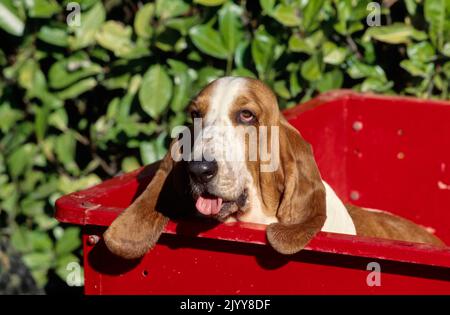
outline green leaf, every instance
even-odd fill
[[[171,109],[175,112],[179,112],[183,110],[188,104],[192,91],[192,84],[193,80],[189,74],[187,65],[170,59],[169,64],[171,64],[171,73],[174,79],[174,91],[172,100],[170,104]]]
[[[224,75],[224,71],[219,69],[218,69],[208,66],[201,68],[198,73],[198,78],[196,82],[197,89],[196,90],[198,91],[211,82],[216,79]]]
[[[52,253],[48,252],[33,252],[23,256],[23,260],[27,267],[33,270],[39,269],[37,270],[48,269],[52,265],[53,257]]]
[[[247,63],[247,54],[249,51],[250,42],[247,40],[242,40],[237,46],[235,51],[234,54],[234,59],[235,67],[240,68],[245,68],[245,63]]]
[[[45,231],[47,231],[57,226],[59,223],[55,218],[51,217],[50,217],[46,214],[38,214],[34,219],[37,224],[39,229]]]
[[[141,75],[134,75],[129,82],[129,83],[126,95],[118,103],[118,111],[114,117],[108,116],[112,119],[116,119],[119,121],[124,121],[128,119],[130,114],[130,109],[135,96],[138,92],[142,82],[142,78]],[[108,114],[110,114],[108,110]]]
[[[133,171],[137,169],[141,166],[136,158],[137,157],[131,156],[127,157],[126,157],[122,160],[121,167],[122,171],[125,172],[129,172]]]
[[[294,52],[300,52],[308,54],[313,54],[314,52],[314,47],[312,47],[308,41],[302,38],[297,35],[292,35],[289,39],[288,45],[290,50]]]
[[[174,18],[172,18],[166,21],[164,25],[168,27],[176,30],[181,33],[182,36],[186,36],[191,28],[201,23],[201,19],[199,15],[195,15],[193,16]]]
[[[282,98],[287,99],[289,99],[291,96],[289,90],[286,85],[286,82],[283,80],[279,80],[281,81],[276,81],[274,85],[274,90],[276,94]]]
[[[51,17],[55,14],[61,12],[61,8],[55,0],[34,0],[32,1],[25,1],[28,11],[28,15],[33,18],[49,18]]]
[[[29,231],[27,234],[28,242],[30,242],[33,249],[33,251],[40,251],[47,252],[53,249],[53,242],[52,240],[46,232],[36,231]]]
[[[450,42],[446,42],[448,43],[445,43],[442,50],[442,54],[447,57],[450,57]]]
[[[422,40],[426,38],[426,34],[422,32],[416,30],[410,25],[402,23],[397,22],[387,26],[372,27],[368,28],[363,37],[363,41],[370,41],[372,37],[380,41],[392,44],[409,43],[412,37],[417,40]]]
[[[301,21],[298,8],[292,5],[278,4],[275,8],[272,14],[273,17],[280,23],[286,26],[290,26],[291,27],[300,25]]]
[[[14,248],[18,251],[22,252],[23,253],[30,251],[32,248],[31,244],[28,237],[29,230],[24,227],[20,226],[18,228],[14,229],[12,234],[11,237],[11,243]]]
[[[416,14],[417,7],[417,3],[416,0],[405,0],[405,5],[407,10],[409,14],[410,15],[412,16]]]
[[[28,194],[26,198],[21,200],[16,200],[16,205],[18,205],[17,214],[24,215],[22,216],[27,216],[33,219],[38,215],[44,214],[44,210],[46,203],[42,200],[37,200],[33,198],[30,192],[34,187],[37,183],[37,179],[33,178],[32,172],[28,172],[23,175],[24,180],[21,182],[25,184],[21,188],[21,192]],[[1,199],[6,199],[5,197]],[[8,187],[5,188],[8,190]]]
[[[194,3],[200,4],[206,6],[217,6],[221,5],[227,1],[228,0],[194,0]]]
[[[444,73],[448,80],[449,78],[450,80],[450,61],[449,61],[445,63],[442,68],[442,72]]]
[[[322,43],[324,39],[324,35],[322,31],[317,31],[307,37],[301,37],[295,34],[290,37],[288,45],[289,45],[289,49],[295,52],[302,52],[311,55],[315,53],[317,49]]]
[[[321,61],[318,55],[314,55],[302,64],[301,69],[301,73],[302,77],[309,81],[315,81],[321,78],[322,72],[321,68],[322,69]]]
[[[156,3],[156,13],[160,18],[161,19],[167,19],[185,14],[188,10],[189,12],[190,7],[188,4],[181,0],[157,0]]]
[[[338,47],[332,42],[325,42],[322,47],[324,56],[324,62],[330,64],[335,65],[339,65],[343,63],[347,55],[347,48],[342,47]]]
[[[241,17],[243,13],[241,7],[230,2],[222,7],[219,11],[219,30],[223,39],[223,42],[228,51],[228,54],[231,55],[235,52],[236,48],[241,41],[243,37]]]
[[[54,27],[50,27],[46,25],[45,25],[43,26],[42,26],[37,35],[39,39],[46,43],[57,46],[62,47],[67,47],[68,43],[68,36],[66,30],[61,28]]]
[[[166,135],[165,133],[161,133],[154,141],[148,142],[141,142],[140,147],[140,153],[143,164],[150,164],[162,159],[167,151],[166,147],[164,142]]]
[[[364,80],[361,86],[361,91],[364,92],[370,92],[368,91],[377,92],[385,92],[392,88],[393,84],[393,82],[392,81],[386,82],[385,80],[375,77],[369,77]]]
[[[306,6],[303,12],[303,17],[304,19],[303,24],[306,31],[312,31],[314,25],[318,25],[318,15],[324,4],[325,0],[316,0],[312,1],[308,1]]]
[[[69,38],[70,49],[75,50],[80,49],[92,45],[95,41],[95,36],[97,32],[100,28],[104,22],[106,17],[106,13],[101,1],[98,1],[90,10],[81,14],[81,25],[74,28],[74,35]]]
[[[45,106],[39,107],[36,109],[35,124],[35,130],[37,139],[39,142],[43,140],[45,136],[46,131],[48,127],[49,117],[50,111],[48,107],[49,106],[43,105]]]
[[[78,167],[75,162],[76,138],[72,132],[66,132],[56,138],[55,148],[55,152],[58,159],[64,166],[67,170],[74,174],[78,174]]]
[[[74,179],[64,175],[59,176],[58,181],[58,189],[64,194],[68,194],[79,190],[86,189],[86,188],[100,183],[101,181],[99,177],[97,175],[93,174],[89,174],[89,175],[83,177],[79,179]]]
[[[0,49],[0,66],[4,67],[5,66],[7,65],[7,61],[5,53]],[[3,85],[0,85],[0,91],[3,87]]]
[[[376,61],[376,57],[375,46],[373,42],[367,42],[359,41],[359,44],[363,47],[364,53],[364,61],[370,64],[374,63]]]
[[[343,74],[339,69],[335,69],[331,71],[323,74],[322,78],[317,82],[317,89],[322,93],[330,90],[337,89],[341,88],[341,87],[343,83]]]
[[[153,31],[151,23],[155,12],[155,7],[154,3],[147,3],[141,7],[135,16],[134,24],[134,28],[137,35],[143,38],[147,39],[151,38]]]
[[[259,0],[260,5],[263,10],[263,13],[267,15],[271,15],[273,14],[273,10],[275,5],[275,0]]]
[[[75,54],[71,56],[67,59],[63,59],[53,64],[50,69],[48,74],[49,78],[49,84],[51,88],[58,89],[65,88],[72,84],[77,82],[87,77],[101,73],[103,70],[100,66],[91,62],[86,54],[82,53],[83,54]]]
[[[120,75],[116,76],[109,77],[101,82],[102,86],[103,86],[110,90],[119,89],[126,89],[129,83],[130,77],[130,73],[127,72]]]
[[[418,60],[403,60],[400,62],[400,66],[410,73],[411,75],[420,77],[425,78],[429,77],[433,71],[434,66],[432,65],[434,64],[426,64]]]
[[[158,65],[151,66],[144,75],[139,92],[139,98],[141,106],[145,112],[153,118],[158,118],[166,109],[172,96],[173,84],[165,69],[161,65],[157,64]]]
[[[446,0],[424,0],[424,13],[426,21],[429,23],[429,29],[430,37],[432,42],[439,50],[443,48],[444,40],[448,40],[448,36],[446,39],[446,35],[450,35],[450,29],[446,29],[445,23],[450,17],[450,1]]]
[[[68,130],[67,129],[68,121],[68,117],[66,112],[65,109],[59,109],[50,114],[49,119],[49,124],[54,127],[62,131]]]
[[[379,77],[384,78],[386,77],[383,69],[379,66],[373,66],[362,63],[359,61],[355,59],[351,59],[350,61],[349,59],[349,65],[347,71],[350,77],[354,79],[358,79],[366,77]]]
[[[64,100],[69,99],[73,99],[86,92],[91,90],[97,85],[97,81],[93,78],[89,78],[80,81],[69,87],[61,91],[56,94],[59,98]]]
[[[256,33],[251,45],[251,51],[254,63],[259,74],[263,79],[266,75],[266,72],[271,66],[274,60],[274,50],[276,42],[274,38],[267,33],[263,27],[259,27]]]
[[[77,249],[81,244],[80,236],[80,232],[79,228],[75,227],[69,227],[64,230],[64,233],[61,238],[58,239],[56,243],[55,252],[58,256],[62,256],[70,253]]]
[[[20,252],[25,253],[34,251],[39,252],[47,252],[51,251],[53,247],[53,243],[47,232],[30,230],[22,226],[14,230],[11,238],[11,242],[14,247]]]
[[[0,105],[0,115],[1,119],[0,130],[4,133],[6,134],[18,121],[24,117],[24,113],[22,111],[15,109],[11,108],[11,106],[7,103],[3,103],[5,104]]]
[[[16,150],[7,158],[7,162],[8,168],[10,172],[12,177],[17,177],[21,175],[33,164],[33,160],[29,157],[34,157],[36,153],[36,147],[33,143],[28,143],[21,146]]]
[[[200,25],[192,28],[189,33],[190,37],[194,44],[199,50],[208,55],[221,59],[227,59],[228,51],[223,42],[219,33],[207,25]]]
[[[121,23],[116,21],[108,21],[102,25],[98,32],[96,33],[95,37],[98,43],[103,47],[114,52],[117,57],[122,57],[128,54],[132,51],[134,45],[131,40],[132,30],[131,26],[125,26]]]
[[[15,14],[12,10],[2,3],[0,3],[0,28],[13,35],[18,36],[22,36],[25,26],[24,22]]]
[[[424,41],[416,44],[412,44],[407,46],[407,53],[409,58],[423,62],[427,62],[431,61],[436,57],[435,54],[436,53],[434,47],[428,42]]]
[[[37,95],[41,95],[44,90],[46,90],[46,84],[45,77],[40,68],[38,63],[33,59],[29,59],[24,62],[23,66],[19,70],[18,82],[23,88],[28,90],[31,96]]]
[[[364,28],[364,25],[359,21],[367,18],[368,14],[371,13],[367,1],[359,1],[344,0],[340,1],[336,1],[337,16],[336,17],[337,22],[334,25],[334,29],[340,34],[344,36],[350,35]]]
[[[247,77],[256,78],[255,74],[251,71],[249,69],[243,68],[235,68],[231,73],[232,76],[236,76]]]
[[[292,71],[290,74],[290,80],[289,78],[290,84],[290,92],[293,97],[297,96],[302,90],[302,88],[300,85],[299,80],[297,75],[297,71]]]
[[[334,28],[339,34],[344,35],[349,35],[348,27],[347,26],[349,22],[351,19],[352,11],[352,7],[350,1],[337,1],[336,4],[337,15],[336,17],[337,21],[334,26]]]

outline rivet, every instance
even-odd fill
[[[360,121],[355,121],[353,124],[353,130],[358,131],[362,130],[363,126],[363,123]]]
[[[88,239],[87,241],[88,245],[95,245],[97,242],[98,244],[99,238],[100,240],[99,236],[95,235],[89,235]]]
[[[361,151],[358,149],[354,149],[353,152],[358,158],[362,158],[362,154],[363,155]]]
[[[403,152],[399,152],[398,154],[397,152],[397,158],[401,160],[405,158],[405,154]]]
[[[360,196],[359,192],[357,191],[351,191],[350,196],[351,199],[354,200],[359,200]]]

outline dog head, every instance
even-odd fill
[[[264,83],[255,79],[236,77],[225,77],[214,81],[204,88],[192,101],[188,108],[193,123],[182,136],[173,141],[169,151],[152,181],[138,199],[116,219],[104,235],[106,244],[114,253],[127,258],[140,257],[154,245],[168,220],[161,210],[159,200],[165,189],[188,194],[198,214],[224,221],[231,217],[239,221],[270,224],[267,228],[267,237],[272,246],[281,253],[292,254],[302,249],[322,227],[326,219],[325,191],[310,146],[293,127],[289,125],[279,111],[276,96]],[[184,177],[184,189],[177,178]]]

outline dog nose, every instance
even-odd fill
[[[190,174],[194,177],[200,182],[205,183],[212,179],[216,174],[218,170],[218,166],[216,161],[215,160],[209,161],[203,160],[201,161],[190,161],[188,164],[188,170]]]

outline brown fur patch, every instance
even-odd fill
[[[319,171],[314,159],[311,147],[301,136],[300,133],[287,123],[284,118],[280,117],[280,146],[281,162],[284,179],[284,189],[281,201],[277,211],[277,217],[280,223],[271,224],[267,229],[267,236],[270,243],[277,251],[286,254],[292,254],[301,250],[322,228],[326,219],[326,201],[325,188],[322,183]]]
[[[385,212],[371,211],[349,204],[345,204],[355,225],[357,235],[362,236],[382,238],[396,240],[421,243],[426,243],[439,246],[446,246],[443,242],[435,236],[430,233],[424,228],[404,218]]]
[[[170,150],[169,150],[152,180],[142,194],[125,210],[117,217],[104,234],[105,243],[111,252],[121,257],[128,259],[133,259],[141,257],[151,248],[155,245],[169,220],[166,216],[156,210],[157,203],[162,189],[167,178],[173,167],[173,161],[170,155]]]

